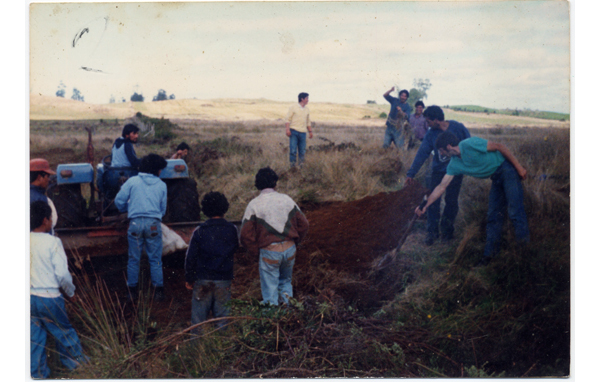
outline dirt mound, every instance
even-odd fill
[[[336,144],[332,141],[323,137],[317,137],[321,140],[328,142],[325,144],[313,145],[308,148],[308,151],[318,151],[322,152],[341,151],[349,150],[360,151],[360,147],[356,146],[353,142],[343,142],[339,144]]]
[[[415,207],[420,203],[425,192],[418,184],[395,192],[387,193],[382,193],[355,201],[335,203],[323,208],[305,213],[310,223],[310,230],[306,241],[299,250],[299,257],[306,259],[311,253],[320,252],[327,255],[329,264],[337,270],[357,273],[361,273],[370,266],[373,259],[382,254],[395,248],[409,221],[413,216]]]

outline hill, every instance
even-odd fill
[[[74,120],[123,119],[132,117],[138,112],[154,118],[211,120],[224,121],[283,121],[292,102],[284,102],[261,99],[225,99],[203,100],[194,99],[168,100],[157,102],[130,102],[96,105],[64,98],[31,94],[30,99],[30,120]],[[389,109],[389,104],[360,104],[310,103],[311,119],[317,123],[338,124],[349,124],[369,126],[383,126],[385,116]],[[559,127],[569,127],[569,122],[520,116],[466,112],[445,109],[447,119],[455,119],[464,123],[469,127],[522,126]]]
[[[526,109],[521,110],[519,109],[498,109],[490,108],[474,105],[455,105],[447,107],[448,108],[457,111],[462,111],[478,113],[493,114],[499,114],[517,116],[521,116],[561,121],[570,121],[570,114],[545,111],[541,111]]]

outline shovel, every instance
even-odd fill
[[[411,230],[414,223],[418,217],[416,213],[415,213],[409,222],[407,227],[401,238],[400,238],[397,246],[391,251],[385,254],[382,258],[375,262],[372,266],[372,272],[379,271],[391,264],[395,259],[398,253],[405,242]],[[421,210],[427,202],[427,195],[425,195],[419,207]]]

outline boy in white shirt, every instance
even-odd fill
[[[48,204],[42,201],[36,201],[30,205],[30,298],[31,378],[49,378],[50,372],[46,358],[46,340],[48,331],[55,337],[59,357],[64,366],[71,370],[86,362],[79,339],[66,314],[65,302],[60,290],[70,298],[74,298],[75,287],[68,269],[67,259],[61,240],[49,234],[52,227],[51,210]]]

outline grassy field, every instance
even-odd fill
[[[283,124],[288,108],[294,102],[281,102],[262,99],[247,100],[237,99],[197,100],[196,99],[170,100],[158,102],[131,102],[97,105],[56,97],[30,95],[30,120],[74,120],[107,121],[130,117],[139,112],[151,117],[157,118],[202,120],[243,123],[254,122]],[[314,122],[338,126],[349,125],[378,127],[383,124],[389,110],[389,104],[383,99],[376,104],[339,104],[310,102],[311,118]],[[530,115],[515,116],[498,113],[494,114],[455,111],[451,109],[445,109],[446,118],[459,120],[469,127],[561,127],[565,128],[569,126],[568,118],[564,121],[553,119],[543,119]]]
[[[464,179],[454,242],[424,247],[424,222],[418,221],[396,261],[381,273],[369,277],[393,281],[393,298],[381,301],[375,308],[362,309],[326,288],[313,295],[297,295],[290,309],[265,310],[249,297],[233,298],[233,322],[225,333],[206,330],[202,338],[190,340],[188,322],[156,323],[152,302],[143,299],[132,314],[124,314],[124,308],[109,288],[78,272],[76,282],[84,302],[69,306],[69,312],[92,362],[72,373],[61,370],[55,356],[53,360],[54,377],[91,379],[95,378],[380,377],[474,377],[568,376],[570,370],[570,129],[548,126],[545,122],[510,125],[510,119],[479,123],[474,114],[470,134],[507,144],[530,173],[524,184],[532,244],[524,248],[513,245],[511,225],[506,223],[501,253],[496,261],[484,268],[472,268],[483,251],[489,180]],[[281,121],[253,119],[231,121],[173,118],[175,138],[164,142],[143,137],[135,149],[139,157],[152,152],[168,156],[179,142],[187,141],[193,149],[187,161],[192,175],[197,181],[200,195],[213,190],[223,192],[232,204],[226,218],[239,221],[248,202],[257,194],[253,186],[255,171],[268,165],[282,176],[277,188],[299,202],[318,204],[331,201],[353,201],[367,196],[401,189],[416,150],[402,151],[380,149],[384,130],[382,120],[372,124],[362,122],[362,109],[352,120],[320,120],[315,131],[315,139],[309,140],[306,164],[299,173],[288,172],[288,144]],[[113,141],[120,133],[124,120],[123,119],[32,120],[30,128],[31,157],[46,157],[54,168],[58,163],[84,162],[87,143],[86,126],[93,126],[96,160],[108,154]],[[463,121],[466,114],[448,112],[448,118]],[[427,171],[423,167],[416,179],[424,184]],[[376,116],[383,105],[369,105]],[[343,282],[332,277],[329,283]]]
[[[525,109],[526,110],[496,109],[473,105],[454,105],[447,108],[456,111],[464,111],[474,113],[496,114],[520,116],[542,119],[545,119],[561,121],[570,121],[570,114],[544,111],[531,110]]]

